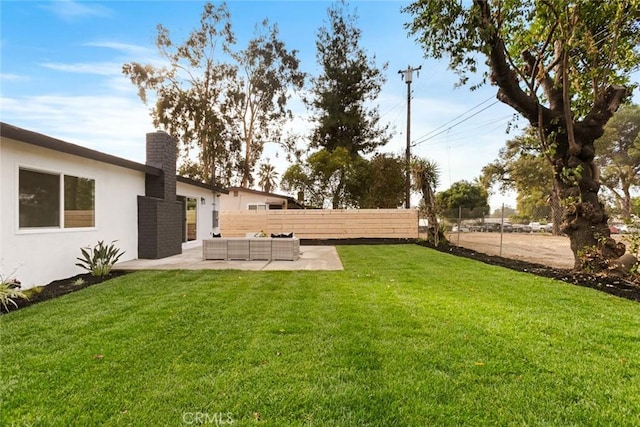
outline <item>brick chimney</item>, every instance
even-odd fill
[[[176,200],[176,176],[177,140],[164,132],[154,132],[146,134],[146,164],[156,169],[160,169],[160,174],[147,173],[145,177],[145,196],[138,196],[138,258],[156,259],[178,254],[182,252],[182,205]]]
[[[146,134],[146,164],[155,168],[163,170],[161,176],[155,176],[147,174],[145,184],[145,191],[147,196],[168,200],[176,201],[176,177],[177,141],[165,132],[158,131]]]

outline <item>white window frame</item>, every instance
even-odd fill
[[[247,206],[247,210],[254,211],[259,211],[268,210],[268,205],[265,203],[248,203]],[[251,209],[251,207],[256,207],[253,209]]]
[[[71,173],[66,173],[59,170],[49,169],[23,164],[19,164],[15,170],[15,187],[14,200],[16,201],[15,212],[15,226],[16,234],[36,234],[57,233],[80,232],[88,232],[97,230],[98,217],[97,204],[97,180],[93,177]],[[60,193],[59,206],[59,226],[43,227],[20,227],[20,205],[19,201],[20,193],[20,170],[26,170],[39,173],[58,176]],[[64,193],[64,176],[69,176],[93,180],[94,184],[94,227],[84,227],[64,228],[64,204],[65,200]]]

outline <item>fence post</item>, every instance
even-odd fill
[[[502,203],[501,216],[501,222],[500,235],[500,239],[499,256],[502,256],[503,243],[504,223],[504,203]]]
[[[458,238],[457,244],[459,247],[460,243],[461,223],[461,206],[459,206],[458,224]]]

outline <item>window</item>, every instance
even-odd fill
[[[61,224],[66,228],[86,228],[95,226],[95,181],[90,179],[23,169],[19,169],[19,228],[61,228]],[[63,199],[64,205],[60,204]],[[63,213],[61,217],[61,207]]]
[[[186,241],[192,241],[196,240],[197,236],[197,198],[186,198],[186,228],[187,226],[186,235]]]
[[[265,204],[249,204],[248,207],[249,210],[257,211],[261,210],[265,210],[267,209],[267,205]]]
[[[95,185],[94,180],[65,175],[64,178],[64,228],[95,227],[95,205],[94,201]]]
[[[60,227],[60,179],[59,175],[19,169],[19,228],[40,227]]]

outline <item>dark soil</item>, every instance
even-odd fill
[[[420,241],[418,244],[447,253],[514,270],[554,279],[580,286],[588,287],[620,297],[635,301],[640,302],[640,286],[637,282],[633,282],[619,278],[607,276],[554,268],[539,264],[484,254],[468,249],[445,243],[435,247],[426,242]],[[65,279],[53,281],[43,288],[41,292],[31,296],[29,300],[21,299],[16,299],[17,308],[10,303],[6,309],[0,305],[0,313],[12,311],[89,287],[128,273],[124,271],[112,271],[109,276],[95,277],[90,274],[81,274]],[[333,245],[348,244],[368,244],[381,243],[388,244],[393,243],[404,244],[416,242],[403,239],[337,239],[329,241],[323,240],[306,240],[303,244],[329,244]],[[79,278],[85,281],[81,284],[75,284]]]
[[[472,259],[489,264],[499,266],[518,271],[558,280],[580,286],[591,288],[617,296],[635,301],[640,302],[640,284],[636,281],[634,282],[616,277],[597,274],[592,274],[565,269],[560,269],[538,264],[512,259],[480,253],[472,250],[446,243],[436,247],[424,242],[418,244],[458,256]]]
[[[29,300],[20,298],[15,300],[17,307],[9,303],[6,308],[0,305],[0,313],[4,313],[17,310],[40,302],[49,300],[66,294],[84,289],[90,286],[104,282],[111,279],[129,273],[125,271],[112,271],[109,275],[100,277],[93,276],[89,273],[81,274],[68,278],[54,281],[43,287],[41,291],[29,296]],[[77,284],[79,279],[83,280],[83,284]]]

